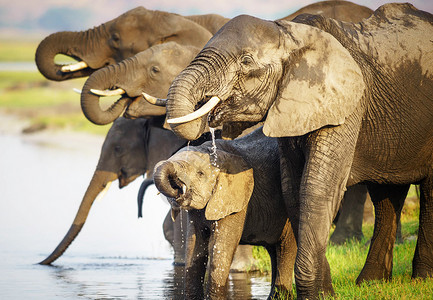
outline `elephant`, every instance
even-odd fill
[[[91,29],[79,32],[65,31],[51,34],[41,41],[36,50],[35,61],[40,73],[48,79],[58,81],[88,76],[96,70],[123,60],[155,45],[171,41],[181,44],[200,47],[204,46],[203,40],[211,36],[229,19],[216,14],[185,16],[161,11],[149,10],[143,7],[136,7],[109,21]],[[69,65],[63,65],[55,63],[54,59],[57,54],[63,54],[76,60],[76,63]]]
[[[397,224],[409,185],[413,183],[421,184],[419,233],[412,266],[412,277],[424,278],[433,274],[433,227],[431,209],[433,194],[432,158],[433,130],[433,63],[430,40],[424,37],[433,35],[433,16],[406,3],[391,3],[379,7],[372,16],[358,23],[347,23],[316,15],[303,14],[290,21],[268,21],[246,15],[233,18],[218,31],[190,64],[174,79],[167,96],[167,122],[178,136],[190,140],[197,139],[206,126],[215,127],[236,122],[264,122],[263,131],[265,135],[276,138],[279,144],[283,192],[298,246],[295,268],[296,291],[300,299],[316,299],[322,294],[333,293],[325,261],[325,252],[331,223],[340,204],[345,187],[360,183],[366,184],[375,207],[375,228],[367,260],[356,282],[372,279],[392,279],[392,252]],[[297,195],[290,199],[287,194]]]
[[[296,254],[296,243],[290,222],[287,215],[281,188],[278,149],[277,140],[264,136],[261,127],[247,135],[234,140],[217,139],[214,143],[209,141],[195,147],[183,148],[166,160],[160,162],[155,166],[154,181],[157,188],[173,205],[187,211],[188,220],[187,235],[185,277],[185,299],[226,299],[228,274],[235,250],[239,243],[265,246],[270,255],[272,267],[272,285],[270,298],[290,294],[292,290],[292,281],[293,267]],[[207,263],[209,273],[205,276]]]

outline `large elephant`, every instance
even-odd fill
[[[413,262],[413,277],[425,277],[433,275],[433,219],[431,207],[433,198],[432,150],[433,138],[433,60],[430,41],[426,36],[433,36],[433,16],[408,4],[386,4],[377,9],[372,16],[357,24],[346,23],[315,15],[300,15],[292,21],[266,21],[244,15],[234,18],[221,28],[192,62],[172,83],[167,98],[167,120],[176,134],[191,141],[197,138],[208,124],[213,127],[228,123],[241,121],[256,122],[264,120],[264,134],[278,138],[280,149],[283,195],[294,194],[294,199],[286,198],[286,205],[292,211],[299,210],[299,218],[291,215],[298,247],[295,269],[297,292],[300,299],[319,297],[325,283],[325,251],[331,223],[339,206],[345,187],[362,182],[367,184],[376,212],[376,225],[366,264],[357,280],[390,278],[392,269],[392,252],[398,218],[409,184],[420,183],[421,199],[419,234]]]
[[[236,247],[240,243],[264,246],[268,250],[272,265],[272,284],[270,297],[277,297],[277,291],[283,295],[291,293],[293,268],[296,252],[296,242],[286,211],[280,183],[278,144],[275,139],[264,136],[261,127],[250,134],[235,140],[215,140],[215,147],[210,140],[197,147],[184,148],[168,159],[157,164],[154,174],[154,182],[159,191],[165,195],[173,205],[187,211],[188,217],[185,276],[185,299],[226,299],[227,281],[230,267]],[[204,285],[207,289],[204,295]]]
[[[67,31],[54,33],[46,37],[38,46],[35,57],[36,64],[39,70],[46,78],[58,81],[87,76],[96,70],[120,61],[157,44],[173,41],[184,45],[203,46],[203,37],[210,36],[225,23],[230,19],[214,14],[189,16],[185,17],[177,14],[159,11],[149,10],[142,7],[137,7],[125,13],[114,19],[86,31],[76,32]],[[58,53],[73,57],[78,62],[70,65],[63,65],[55,63],[55,57]]]

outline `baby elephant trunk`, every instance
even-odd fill
[[[186,184],[180,180],[174,164],[173,162],[169,161],[165,161],[156,167],[154,174],[154,181],[155,185],[160,192],[169,198],[177,198],[186,192]]]

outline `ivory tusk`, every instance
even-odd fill
[[[166,105],[166,99],[162,99],[154,97],[143,92],[142,91],[143,98],[148,102],[153,105],[165,107]]]
[[[125,93],[126,93],[124,89],[118,88],[119,89],[111,90],[106,90],[90,89],[91,92],[96,95],[101,96],[116,96],[121,95]]]
[[[73,88],[73,91],[79,94],[83,93],[81,92],[83,91],[77,88]]]
[[[72,72],[80,70],[88,67],[87,63],[83,61],[80,61],[80,62],[73,64],[65,65],[61,67],[61,71],[64,72]]]
[[[185,194],[187,189],[186,185],[182,185],[182,194]]]
[[[99,201],[103,198],[110,187],[112,182],[110,180],[106,185],[104,189],[98,194],[95,200],[95,201]]]
[[[172,124],[176,124],[189,122],[201,117],[211,111],[221,100],[216,96],[215,96],[210,99],[210,100],[197,110],[187,115],[181,117],[169,119],[168,118],[167,123]]]

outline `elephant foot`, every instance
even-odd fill
[[[386,270],[383,265],[375,264],[368,264],[366,263],[363,268],[356,280],[356,284],[358,285],[362,283],[362,282],[366,282],[376,280],[381,280],[390,281],[392,278],[392,270]]]
[[[433,267],[428,264],[414,261],[413,264],[413,268],[412,277],[413,279],[417,278],[421,278],[424,279],[433,276]]]

